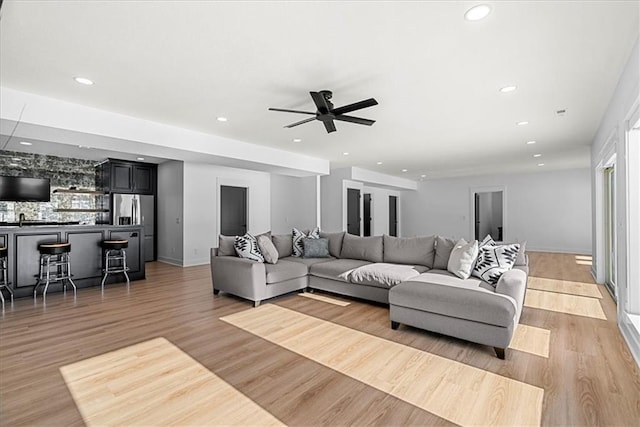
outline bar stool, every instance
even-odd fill
[[[122,239],[116,239],[112,240],[103,240],[101,244],[104,251],[104,274],[101,285],[103,292],[106,280],[109,274],[124,273],[128,287],[130,284],[130,280],[127,272],[129,269],[126,263],[126,252],[125,250],[128,246],[128,240]]]
[[[76,292],[76,286],[71,277],[70,258],[71,244],[67,242],[45,242],[38,245],[38,249],[40,253],[40,266],[38,278],[34,290],[34,299],[37,295],[37,288],[44,282],[43,298],[45,297],[50,283],[53,282],[62,281],[64,291],[66,291],[67,281],[71,284],[74,290],[74,295]]]
[[[9,285],[8,276],[8,263],[7,265],[8,247],[0,247],[0,298],[2,302],[2,307],[4,308],[5,299],[2,291],[5,289],[10,293],[11,303],[13,303],[13,291]]]

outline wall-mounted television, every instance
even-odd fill
[[[0,176],[0,201],[23,201],[46,202],[50,202],[50,180],[47,178],[37,178],[10,176]]]

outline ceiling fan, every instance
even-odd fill
[[[312,115],[315,117],[312,117],[283,127],[290,128],[315,120],[322,121],[328,133],[335,132],[336,128],[334,122],[336,120],[370,126],[376,121],[347,115],[344,114],[376,105],[379,103],[373,98],[371,98],[341,107],[335,108],[330,101],[332,97],[332,92],[328,90],[322,90],[318,92],[309,92],[317,108],[317,112],[310,112],[295,110],[275,108],[269,108],[270,111],[275,111],[296,113]]]

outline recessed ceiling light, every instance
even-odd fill
[[[406,169],[402,169],[402,173],[403,172],[405,173],[409,171]]]
[[[142,161],[146,159],[143,157],[137,157],[138,162],[139,161]]]
[[[83,77],[74,77],[74,79],[77,83],[90,86],[91,85],[95,84],[94,83],[93,81],[87,78]]]
[[[382,161],[379,161],[375,164],[380,165],[384,164],[383,163]]]
[[[537,166],[541,167],[545,165],[544,163],[538,163]]]
[[[526,144],[529,145],[535,144],[537,141],[533,140],[529,140],[531,141],[527,141]]]
[[[303,140],[299,138],[295,138],[294,137],[293,142],[297,143],[302,141]]]
[[[538,158],[542,156],[542,154],[534,154],[533,156],[534,158]]]
[[[343,152],[344,157],[345,156],[348,156],[349,154],[349,152]]]
[[[491,11],[491,7],[485,4],[481,4],[473,7],[467,11],[464,15],[465,19],[469,21],[477,21],[482,19],[489,15]]]
[[[221,122],[227,122],[228,119],[225,117],[217,117],[217,120]]]
[[[22,145],[29,146],[34,145],[30,142],[24,141],[21,141],[20,144]]]
[[[515,123],[520,126],[526,125],[530,123],[527,121],[522,121]]]
[[[505,93],[512,92],[516,90],[517,88],[517,86],[513,85],[509,86],[507,86],[500,88],[500,92]]]
[[[421,177],[422,178],[426,178],[426,174],[422,174]]]

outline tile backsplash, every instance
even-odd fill
[[[96,190],[96,176],[95,161],[1,150],[0,151],[0,175],[7,176],[19,176],[39,178],[49,178],[52,192],[56,189],[68,189],[72,187],[85,190]],[[87,224],[96,224],[96,214],[83,212],[57,212],[56,209],[92,209],[101,208],[102,196],[82,194],[52,193],[50,202],[6,202],[0,201],[0,222],[13,222],[18,221],[20,213],[24,213],[26,220],[50,221],[55,222],[78,221]]]

